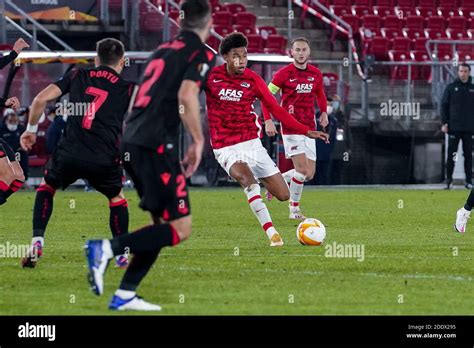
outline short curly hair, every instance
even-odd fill
[[[236,48],[243,47],[247,48],[248,44],[248,42],[247,38],[243,33],[239,32],[234,32],[225,36],[223,40],[222,40],[220,44],[219,51],[221,55],[227,54],[229,53],[231,49]]]

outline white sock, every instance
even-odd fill
[[[290,206],[295,207],[299,207],[299,204],[304,186],[305,179],[306,179],[305,175],[295,171],[290,184]]]
[[[32,240],[31,244],[34,245],[35,243],[39,241],[43,247],[44,245],[44,237],[33,237]]]
[[[289,186],[291,181],[291,180],[294,175],[295,171],[295,169],[292,169],[284,173],[282,173],[282,175]]]
[[[248,200],[250,207],[254,213],[267,235],[269,239],[277,232],[273,226],[271,218],[268,210],[266,205],[263,201],[260,194],[260,186],[257,184],[252,184],[244,190]]]
[[[108,239],[104,239],[103,242],[102,249],[104,253],[108,259],[112,259],[114,256],[113,252],[111,248],[111,244],[109,240]]]
[[[463,206],[461,209],[461,211],[465,214],[470,215],[471,211],[466,210]]]
[[[119,289],[117,291],[116,289],[115,295],[123,299],[130,299],[136,296],[136,292],[135,291],[131,291]]]

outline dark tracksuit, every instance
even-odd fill
[[[468,81],[464,83],[459,79],[457,79],[446,87],[442,100],[441,111],[442,124],[448,124],[448,133],[449,137],[448,146],[447,171],[447,179],[451,182],[454,168],[454,159],[458,146],[460,140],[462,140],[463,151],[464,155],[464,166],[466,177],[466,183],[472,183],[472,136],[474,133],[474,85],[472,82],[472,77],[469,77]]]

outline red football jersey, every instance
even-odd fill
[[[227,71],[226,63],[212,69],[209,74],[206,87],[206,98],[211,144],[214,149],[218,149],[261,137],[262,133],[262,127],[258,116],[254,111],[253,104],[257,98],[286,127],[292,129],[295,134],[307,134],[309,127],[298,122],[279,105],[274,97],[270,92],[265,82],[260,76],[250,69],[245,69],[243,75],[230,75]]]
[[[282,94],[281,101],[282,106],[299,121],[314,130],[316,129],[315,118],[315,103],[316,101],[321,112],[326,112],[327,106],[327,102],[323,87],[323,80],[321,71],[313,65],[308,64],[306,70],[299,69],[292,63],[287,66],[277,71],[273,77],[272,84],[279,88]],[[296,134],[293,131],[282,126],[282,133],[289,134]],[[263,107],[262,109],[265,121],[270,118],[268,111]],[[276,93],[276,89],[272,91]]]

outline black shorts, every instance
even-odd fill
[[[5,139],[0,138],[0,151],[1,151],[5,152],[10,162],[14,162],[17,160],[15,154],[15,153],[11,147],[3,140]]]
[[[167,221],[172,221],[187,216],[191,214],[188,191],[185,178],[180,166],[178,157],[166,152],[159,154],[155,151],[140,146],[129,144],[122,144],[122,161],[124,168],[130,176],[133,181],[141,200],[140,207],[144,210],[149,211],[154,217],[161,217]]]
[[[44,178],[47,184],[56,189],[59,188],[65,189],[74,182],[79,179],[84,179],[88,181],[91,186],[99,192],[105,195],[109,200],[119,195],[122,188],[122,169],[119,164],[107,165],[100,165],[92,162],[88,162],[67,156],[63,155],[60,151],[56,151],[46,167]]]

